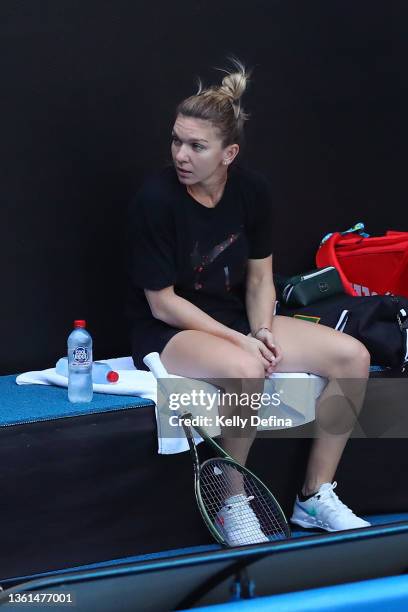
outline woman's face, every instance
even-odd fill
[[[209,121],[178,115],[173,127],[171,151],[173,160],[179,181],[187,185],[192,185],[199,182],[205,182],[212,178],[216,178],[224,174],[227,167],[223,162],[231,163],[239,149],[238,145],[233,145],[223,148],[222,143],[217,130]]]

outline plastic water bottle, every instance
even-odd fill
[[[93,396],[92,373],[92,338],[85,328],[87,322],[83,320],[76,320],[74,323],[74,329],[69,336],[67,341],[68,353],[68,398],[70,402],[81,403],[90,402]]]
[[[108,364],[97,361],[92,362],[92,382],[98,384],[105,384],[114,383],[119,380],[119,376],[118,372],[112,370]],[[59,359],[56,365],[56,373],[67,378],[68,376],[68,361],[67,356]]]

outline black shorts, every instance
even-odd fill
[[[148,370],[143,361],[143,357],[147,354],[155,351],[160,354],[171,338],[182,330],[171,326],[163,322],[156,319],[145,321],[142,328],[139,326],[133,329],[131,335],[132,355],[135,367],[142,370]],[[229,327],[246,335],[250,332],[250,326],[246,316],[242,316],[230,323]]]

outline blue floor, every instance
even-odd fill
[[[31,579],[82,570],[108,568],[123,564],[148,561],[161,559],[162,560],[168,559],[188,554],[199,553],[204,553],[223,549],[219,544],[214,544],[169,550],[152,553],[121,558],[83,565],[68,568],[34,575],[8,578],[7,582],[22,582]],[[408,521],[408,512],[401,514],[389,514],[365,516],[361,517],[367,520],[373,525],[377,526],[390,523],[395,523]],[[320,530],[306,530],[297,528],[292,531],[292,538],[297,538],[314,535],[327,534],[327,532]]]

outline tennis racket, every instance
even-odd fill
[[[187,412],[179,416],[189,445],[194,470],[194,486],[196,501],[204,522],[215,539],[220,543],[227,546],[237,546],[279,540],[290,537],[291,531],[285,516],[278,502],[266,486],[255,474],[237,462],[200,427],[189,423],[192,417],[191,413]],[[169,376],[156,351],[145,356],[143,360],[155,377],[163,394],[167,395],[164,380]],[[193,429],[218,456],[200,463],[193,433]]]

